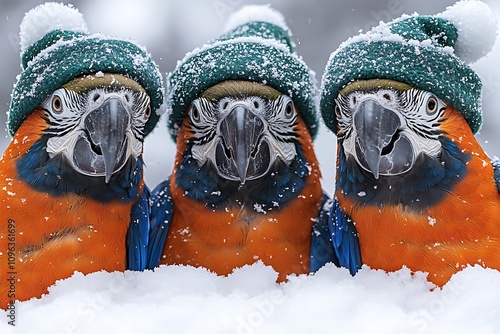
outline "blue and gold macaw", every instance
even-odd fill
[[[314,99],[314,88],[308,68],[294,53],[286,29],[269,22],[251,21],[234,28],[203,51],[181,62],[169,78],[171,113],[168,121],[178,144],[173,174],[152,192],[151,221],[150,268],[159,264],[179,264],[205,267],[221,275],[227,275],[236,268],[259,261],[272,266],[279,274],[278,280],[283,282],[288,274],[301,274],[316,270],[325,263],[332,260],[333,253],[327,227],[327,213],[323,207],[327,199],[320,186],[320,173],[312,142],[317,129]],[[267,8],[272,15],[281,15]],[[276,35],[284,40],[275,40]]]
[[[466,266],[477,264],[486,267],[500,269],[500,174],[497,166],[491,162],[474,137],[481,124],[480,100],[481,84],[479,77],[457,55],[441,50],[445,47],[452,48],[459,37],[453,21],[447,20],[442,17],[415,16],[384,25],[361,37],[354,43],[343,45],[332,57],[323,78],[322,113],[326,123],[337,134],[338,142],[335,198],[330,217],[330,227],[334,248],[340,263],[354,274],[364,263],[372,268],[394,271],[406,266],[413,271],[427,271],[429,280],[439,286],[444,285],[452,275]],[[412,39],[413,43],[405,43],[403,39]]]
[[[40,40],[28,46],[23,55],[23,70],[13,90],[8,125],[13,137],[0,161],[0,279],[4,282],[13,277],[11,284],[0,284],[0,308],[5,308],[14,302],[42,296],[57,280],[67,278],[77,271],[85,274],[101,270],[114,271],[139,266],[145,258],[145,248],[136,248],[138,244],[147,245],[147,232],[149,228],[149,192],[144,184],[142,152],[144,136],[153,128],[159,117],[153,112],[162,102],[162,88],[161,75],[147,53],[135,44],[101,35],[94,36],[70,30],[56,29],[42,36]],[[48,2],[26,14],[24,23],[48,10],[57,12],[61,15],[80,15],[74,8]],[[135,60],[139,57],[145,62],[138,67]],[[53,15],[49,18],[57,23],[60,18]],[[49,50],[42,49],[57,41]],[[127,251],[127,232],[129,238]]]

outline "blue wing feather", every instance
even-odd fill
[[[174,206],[170,190],[170,185],[169,178],[161,183],[153,190],[150,201],[151,230],[149,234],[148,259],[146,269],[153,269],[159,264],[161,255],[168,232],[173,212]]]
[[[328,223],[334,251],[340,266],[348,269],[353,277],[361,267],[362,265],[359,245],[359,241],[356,229],[353,222],[341,209],[336,198],[335,197],[330,213]]]
[[[328,226],[328,222],[330,214],[330,209],[332,202],[325,193],[324,194],[318,217],[313,225],[310,256],[310,272],[312,273],[318,270],[327,263],[332,262],[338,266],[338,260],[335,255]]]
[[[500,194],[500,160],[496,159],[492,161],[492,163],[494,171],[494,178],[499,192]]]
[[[127,250],[127,269],[141,271],[145,269],[147,258],[147,251],[150,227],[149,212],[149,203],[150,191],[145,185],[142,193],[136,202],[132,207],[131,214],[131,222],[127,234],[126,246]]]

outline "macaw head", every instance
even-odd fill
[[[141,154],[144,135],[144,127],[151,113],[150,99],[144,89],[136,82],[124,76],[115,74],[103,74],[103,77],[86,76],[75,79],[64,85],[49,96],[41,105],[51,126],[45,131],[48,136],[47,147],[48,156],[53,159],[57,154],[62,154],[74,170],[84,175],[95,177],[104,177],[104,182],[109,183],[112,175],[119,172],[129,159],[138,159]]]
[[[364,205],[400,205],[411,210],[420,211],[439,202],[457,186],[469,172],[467,163],[471,158],[471,153],[479,147],[473,136],[480,129],[482,122],[481,97],[481,79],[470,65],[490,52],[495,42],[497,26],[494,12],[481,1],[461,1],[436,15],[406,15],[387,23],[383,23],[342,43],[331,55],[322,77],[320,107],[325,125],[338,135],[337,196],[345,195],[356,203]],[[480,30],[474,22],[483,22]]]
[[[268,6],[245,6],[231,16],[222,35],[185,56],[168,77],[169,90],[166,99],[169,131],[178,148],[176,163],[171,180],[172,191],[182,191],[183,196],[201,203],[223,208],[228,200],[239,207],[246,205],[258,211],[276,208],[294,198],[304,187],[308,174],[319,178],[319,172],[311,143],[318,130],[317,91],[314,74],[296,52],[291,33],[282,14]],[[310,182],[320,188],[319,182]]]
[[[247,81],[227,80],[207,89],[190,104],[178,138],[178,146],[182,153],[182,161],[176,173],[176,180],[179,185],[188,191],[188,196],[210,202],[217,202],[223,199],[229,192],[250,193],[272,187],[277,190],[283,186],[289,186],[289,190],[294,193],[302,187],[305,177],[309,174],[306,161],[299,143],[299,137],[309,136],[305,126],[291,97],[263,84]],[[273,198],[276,204],[288,199],[290,195]],[[197,187],[192,186],[195,179]]]
[[[99,199],[107,198],[102,188],[115,189],[122,186],[136,188],[138,183],[136,178],[142,176],[142,163],[141,159],[145,125],[151,114],[150,98],[144,88],[133,80],[123,75],[99,72],[98,74],[86,75],[71,80],[49,95],[36,109],[42,111],[46,125],[40,138],[18,162],[18,172],[26,181],[39,190],[60,193],[72,192],[79,193],[92,193]],[[130,197],[122,194],[122,200]],[[137,191],[132,191],[129,195],[133,195]],[[29,116],[36,117],[37,113]],[[19,131],[24,131],[22,126]]]
[[[26,13],[20,27],[21,71],[13,88],[9,110],[7,126],[9,133],[13,136],[11,157],[15,160],[18,176],[35,190],[55,196],[73,194],[90,197],[101,202],[116,200],[130,202],[142,191],[143,181],[141,153],[144,137],[154,129],[160,116],[158,111],[163,102],[164,87],[161,72],[146,49],[134,42],[102,34],[90,34],[83,16],[76,8],[59,3],[49,2],[35,7]]]
[[[442,148],[439,138],[444,132],[439,128],[443,120],[446,104],[432,93],[395,81],[374,79],[354,82],[342,89],[336,99],[335,109],[339,130],[338,135],[346,155],[355,159],[358,165],[363,169],[371,173],[376,180],[381,176],[392,176],[404,174],[413,168],[421,154],[434,158],[438,158]]]
[[[432,93],[397,81],[380,79],[354,81],[341,90],[335,100],[334,111],[338,128],[339,162],[338,186],[341,191],[363,201],[379,203],[388,201],[394,204],[411,202],[416,206],[429,204],[424,198],[438,199],[467,173],[466,165],[471,155],[461,152],[448,123],[455,122],[462,129],[467,129],[472,138],[472,134],[462,114]],[[423,192],[428,192],[426,197],[420,196]]]
[[[296,124],[297,113],[291,98],[268,86],[242,81],[237,82],[226,81],[207,90],[191,103],[188,114],[194,137],[191,152],[194,158],[202,165],[208,163],[212,164],[219,176],[224,179],[238,182],[242,185],[249,181],[260,178],[268,173],[277,161],[289,166],[297,154],[294,140],[297,136],[293,128]]]

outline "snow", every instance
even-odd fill
[[[497,22],[495,14],[487,5],[480,1],[476,0],[462,0],[449,7],[442,13],[436,16],[452,22],[457,29],[459,36],[454,46],[455,54],[466,63],[473,63],[483,57],[491,51],[495,42],[497,35]]]
[[[395,22],[403,20],[412,17],[405,14],[400,17],[390,22],[386,23],[381,21],[379,24],[366,33],[362,33],[358,35],[350,37],[345,41],[341,43],[337,49],[333,52],[331,54],[328,61],[328,65],[332,62],[334,57],[343,49],[348,46],[352,44],[366,41],[369,42],[380,42],[378,41],[392,42],[417,46],[421,45],[423,42],[425,46],[425,41],[422,42],[414,40],[407,40],[400,35],[392,33],[392,32],[389,26]],[[412,16],[418,15],[417,13]],[[323,87],[320,88],[323,90]]]
[[[189,59],[198,55],[210,49],[218,47],[227,45],[229,48],[232,44],[241,43],[251,43],[260,44],[278,49],[288,54],[290,51],[288,47],[277,40],[264,38],[257,36],[249,36],[247,37],[239,37],[225,40],[221,41],[213,41],[195,49],[187,53],[184,58],[178,61],[177,65],[178,67],[189,60]],[[295,57],[300,60],[301,58],[295,54],[291,54]]]
[[[27,12],[22,21],[20,27],[20,40],[21,52],[25,52],[28,47],[42,38],[49,32],[59,29],[68,30],[78,32],[87,33],[87,26],[82,14],[75,8],[70,5],[66,6],[61,3],[50,2],[38,6]]]
[[[227,277],[218,276],[201,268],[174,266],[162,266],[154,271],[115,273],[98,272],[85,276],[79,273],[66,280],[60,281],[50,289],[50,293],[42,298],[16,304],[16,328],[7,324],[9,312],[0,311],[0,332],[4,334],[15,333],[149,333],[306,333],[496,333],[500,330],[499,306],[500,292],[500,275],[499,271],[478,267],[468,267],[454,276],[443,289],[433,288],[422,273],[412,275],[406,268],[390,274],[364,267],[354,278],[347,271],[328,264],[313,275],[290,276],[287,283],[276,284],[277,273],[259,262],[236,270]]]
[[[227,32],[250,22],[265,22],[273,24],[281,28],[286,31],[291,35],[290,31],[286,23],[284,16],[279,12],[275,10],[269,5],[251,5],[243,7],[239,10],[231,15],[226,23],[224,31]]]

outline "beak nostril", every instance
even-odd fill
[[[92,99],[94,103],[95,102],[96,102],[100,99],[101,95],[99,94],[95,94]]]

